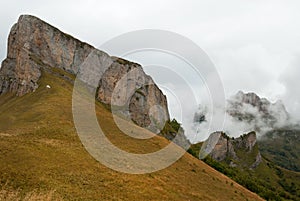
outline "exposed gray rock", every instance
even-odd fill
[[[210,153],[210,156],[214,159],[218,161],[222,161],[226,159],[227,157],[236,158],[236,154],[233,147],[233,143],[231,141],[228,136],[227,136],[223,133],[222,132],[216,144]]]
[[[20,96],[36,90],[38,86],[37,82],[41,75],[41,67],[46,66],[55,67],[63,69],[74,74],[78,73],[78,68],[93,49],[93,47],[74,38],[62,32],[43,21],[33,16],[27,15],[21,15],[17,23],[13,26],[9,35],[8,44],[8,50],[7,57],[3,63],[0,73],[0,94],[8,91],[13,92]]]
[[[282,102],[280,101],[273,103],[264,98],[260,98],[259,96],[254,93],[244,93],[240,90],[236,95],[232,97],[228,100],[227,113],[231,116],[235,118],[236,120],[241,121],[247,122],[252,124],[255,126],[254,130],[258,131],[264,127],[272,128],[275,127],[281,127],[285,125],[288,121],[290,117],[284,106]]]
[[[138,125],[148,128],[156,133],[156,128],[162,129],[166,121],[169,120],[169,115],[167,105],[167,100],[161,91],[154,82],[150,76],[146,75],[140,65],[120,58],[114,58],[114,61],[110,67],[104,73],[100,82],[97,96],[98,100],[102,101],[103,103],[111,105],[115,112],[120,112],[125,115],[130,116],[133,121]]]
[[[262,162],[262,158],[260,152],[259,152],[256,157],[256,159],[254,163],[250,166],[250,169],[254,169]]]
[[[63,32],[36,17],[28,15],[21,15],[17,23],[13,26],[9,35],[7,57],[2,63],[2,67],[0,71],[0,94],[11,92],[19,96],[35,91],[38,87],[38,81],[42,75],[43,69],[48,69],[53,67],[61,69],[78,76],[83,81],[95,89],[99,88],[97,95],[97,99],[103,103],[119,106],[128,105],[127,114],[136,124],[153,130],[157,129],[158,124],[162,126],[169,117],[166,98],[151,78],[150,76],[146,75],[140,65],[119,58],[111,57],[106,53],[97,49],[86,43],[82,42]],[[133,69],[136,69],[131,76],[127,74]],[[115,88],[119,82],[120,87]]]
[[[248,169],[253,169],[257,167],[262,161],[260,153],[258,149],[255,149],[256,143],[256,136],[255,132],[251,132],[247,134],[241,136],[235,139],[228,136],[224,133],[220,132],[216,132],[210,135],[210,136],[203,145],[201,152],[206,153],[213,159],[219,162],[224,162],[228,163],[232,167],[237,167],[235,166],[250,168]]]
[[[242,149],[247,152],[251,152],[253,148],[256,144],[256,134],[255,132],[251,132],[245,135],[243,135],[238,138],[234,139],[229,139],[233,142],[234,142],[236,148],[241,149]]]

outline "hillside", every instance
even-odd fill
[[[264,156],[265,152],[261,152],[261,147],[264,142],[262,141],[256,141],[256,137],[254,132],[242,135],[238,138],[230,138],[224,133],[213,133],[209,139],[217,135],[220,135],[219,139],[214,147],[210,147],[209,141],[192,145],[189,152],[198,158],[199,156],[203,155],[200,150],[204,151],[212,149],[208,156],[202,160],[212,167],[228,176],[240,184],[264,198],[268,200],[299,200],[300,196],[300,173],[287,170],[277,165]],[[269,145],[263,147],[268,147],[270,153],[277,151]],[[200,148],[204,146],[203,150]]]
[[[276,130],[272,130],[267,133],[260,139],[259,143],[262,154],[269,160],[280,166],[290,170],[300,172],[300,131],[297,129],[280,129]]]
[[[2,188],[13,192],[17,191],[22,196],[32,192],[48,195],[52,192],[52,198],[67,200],[225,200],[261,200],[258,196],[250,192],[220,173],[214,170],[200,161],[187,154],[174,164],[168,168],[154,173],[141,175],[131,175],[113,171],[96,161],[86,152],[77,135],[72,121],[71,100],[72,84],[68,81],[57,77],[50,73],[44,72],[39,83],[39,87],[36,92],[21,97],[17,97],[12,94],[0,95],[0,140],[0,179]],[[165,139],[158,136],[148,140],[138,140],[122,134],[114,124],[110,113],[103,105],[96,103],[96,109],[99,122],[106,125],[103,129],[107,131],[107,135],[112,142],[125,150],[137,153],[151,152],[166,146],[169,142]],[[139,132],[149,132],[141,128]],[[51,90],[45,87],[50,84]],[[129,123],[128,127],[136,127]],[[63,73],[67,76],[73,76],[67,73]]]
[[[12,26],[8,39],[8,49],[7,56],[1,65],[0,78],[0,94],[8,92],[14,92],[18,97],[34,91],[39,87],[38,82],[43,71],[54,67],[58,70],[63,70],[77,76],[83,82],[94,88],[97,100],[105,104],[109,104],[117,108],[115,112],[121,113],[125,115],[139,126],[147,128],[153,131],[157,130],[156,122],[164,122],[169,120],[169,116],[166,97],[154,82],[151,77],[144,72],[141,65],[108,55],[107,53],[97,49],[88,44],[78,40],[34,16],[28,15],[21,15],[17,23]],[[154,106],[161,108],[160,112],[154,109],[150,110]],[[56,75],[68,79],[57,72]]]
[[[97,161],[86,151],[78,136],[73,122],[72,105],[72,94],[75,75],[80,72],[83,79],[90,84],[93,80],[89,79],[92,73],[103,75],[97,90],[95,109],[98,121],[107,138],[116,146],[131,153],[142,154],[154,152],[167,146],[170,142],[166,139],[136,125],[148,128],[153,118],[146,109],[152,105],[158,104],[167,111],[165,97],[149,76],[145,75],[140,65],[117,58],[113,58],[105,53],[77,40],[35,17],[31,16],[21,16],[17,24],[13,26],[9,37],[8,50],[8,56],[2,64],[0,74],[0,200],[173,200],[262,200],[261,198],[187,153],[170,167],[153,173],[135,175],[118,172],[108,168]],[[128,85],[131,90],[135,90],[129,111],[129,116],[136,124],[123,119],[122,124],[134,134],[152,137],[146,140],[133,138],[121,132],[115,123],[111,111],[106,107],[112,93],[111,89],[129,69],[136,69],[139,75],[143,75],[150,87],[141,87],[139,82]],[[100,63],[100,68],[95,67],[91,73],[84,68],[78,71],[78,65],[91,63],[83,63],[91,51],[94,63]],[[162,134],[166,135],[181,130],[176,121],[170,121],[167,113],[166,116],[169,123],[164,129]],[[180,152],[181,148],[173,145],[171,152]],[[130,76],[125,83],[130,81]],[[123,161],[115,161],[116,164]],[[125,98],[120,96],[116,99]],[[90,139],[91,143],[96,140]]]

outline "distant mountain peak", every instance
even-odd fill
[[[283,126],[289,122],[289,115],[285,108],[283,102],[279,100],[272,104],[267,98],[261,98],[256,94],[252,92],[246,93],[239,91],[238,93],[230,98],[227,103],[227,113],[232,117],[238,121],[252,123],[254,128],[258,130],[264,127],[274,128],[273,127],[279,128]]]
[[[223,128],[216,128],[225,132],[231,136],[236,136],[242,133],[253,131],[257,133],[259,137],[270,130],[287,127],[297,127],[296,123],[294,123],[281,100],[275,101],[277,102],[272,102],[265,98],[262,98],[253,92],[245,93],[243,91],[239,91],[228,99],[227,100],[225,108],[215,107],[214,110],[209,110],[206,105],[199,105],[197,110],[194,114],[193,124],[195,132],[200,133],[204,130],[208,129],[208,125],[212,124],[213,126],[214,122],[209,122],[209,121],[213,111],[216,114],[222,114],[226,113],[225,119],[225,123]]]
[[[260,98],[257,94],[253,92],[245,93],[241,91],[238,92],[238,93],[229,99],[229,102],[238,103],[238,104],[242,104],[242,103],[251,105],[259,109],[259,111],[264,111],[265,109],[264,107],[268,106],[272,103],[265,98]]]

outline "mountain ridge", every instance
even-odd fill
[[[234,200],[262,200],[260,197],[186,153],[176,162],[168,168],[148,174],[134,175],[117,172],[108,168],[91,157],[84,148],[79,139],[72,118],[72,91],[75,75],[69,67],[56,66],[55,62],[51,64],[52,57],[42,58],[50,52],[41,52],[41,55],[30,55],[23,49],[15,49],[10,46],[8,57],[0,71],[1,77],[0,112],[0,178],[1,194],[0,198],[8,199],[11,194],[16,194],[15,200],[27,199],[34,192],[49,195],[48,200],[215,200],[219,199]],[[171,142],[160,136],[156,135],[148,140],[136,139],[122,133],[114,122],[111,111],[106,108],[104,104],[96,101],[95,109],[98,120],[110,141],[122,149],[132,153],[152,153],[166,146]],[[139,132],[151,135],[150,131],[139,127],[129,121],[126,127],[134,132]],[[38,52],[44,50],[35,45],[34,41],[25,46],[25,50],[32,48]],[[70,60],[63,58],[52,58],[58,61],[65,59],[61,64]],[[27,72],[32,66],[36,74]],[[25,65],[15,66],[24,59]],[[125,62],[123,68],[129,69]],[[10,56],[21,55],[17,58],[10,57]],[[23,28],[30,30],[30,25]],[[40,46],[46,45],[41,40]],[[143,93],[148,91],[142,88]],[[176,126],[178,129],[178,123],[174,122]],[[98,58],[97,52],[94,56]],[[34,40],[34,35],[30,34]]]
[[[207,164],[231,178],[248,189],[256,193],[267,200],[293,200],[298,201],[300,196],[299,192],[300,186],[300,173],[286,169],[281,165],[271,160],[274,155],[272,151],[281,150],[282,146],[279,140],[279,145],[277,149],[269,145],[264,145],[265,141],[257,141],[254,132],[242,135],[237,138],[232,138],[222,132],[214,132],[205,142],[201,142],[192,145],[188,152],[197,158],[202,160]],[[279,160],[279,162],[284,162],[284,160]],[[291,165],[294,163],[290,163],[286,165]],[[285,159],[286,162],[289,159]]]
[[[82,80],[95,88],[98,100],[103,103],[108,104],[115,104],[121,108],[121,106],[128,105],[122,112],[138,125],[144,127],[148,127],[154,131],[155,129],[154,121],[160,122],[164,122],[170,119],[168,110],[166,97],[153,81],[151,77],[145,74],[141,65],[119,58],[110,56],[106,53],[97,49],[90,45],[62,32],[58,29],[43,21],[36,17],[29,15],[21,15],[17,23],[12,28],[9,35],[7,58],[2,62],[2,66],[0,70],[0,94],[10,92],[16,93],[18,97],[34,91],[38,88],[38,81],[41,76],[41,69],[50,69],[54,67],[77,76]],[[126,90],[132,93],[132,99],[126,100],[127,96],[123,92],[117,97],[113,94],[116,83],[125,83]],[[154,106],[159,106],[162,111],[153,110],[151,114],[149,110]],[[144,78],[141,80],[137,79],[140,77]],[[143,91],[142,94],[137,92]],[[114,77],[109,75],[114,74]]]
[[[225,162],[231,167],[238,167],[242,169],[246,168],[249,169],[255,169],[262,161],[261,155],[258,149],[257,145],[256,132],[251,132],[247,134],[242,135],[237,138],[231,138],[222,132],[216,132],[211,134],[208,140],[202,145],[200,153],[199,158],[204,158],[200,155],[207,154],[214,160],[221,162]],[[214,141],[213,139],[219,139],[215,145],[208,143]],[[244,159],[250,158],[250,160],[246,160]],[[251,155],[251,158],[246,155]]]
[[[282,102],[278,101],[272,103],[265,98],[261,98],[253,92],[247,93],[240,91],[228,100],[227,117],[231,126],[238,127],[227,132],[228,127],[223,131],[212,133],[206,141],[193,144],[189,150],[190,153],[204,161],[212,167],[225,174],[250,190],[255,192],[267,200],[299,200],[300,194],[299,171],[299,125],[292,121]],[[200,125],[206,120],[205,110],[195,113],[194,122]],[[238,134],[236,133],[248,133],[235,138],[230,136]],[[259,133],[257,139],[255,132]]]
[[[286,110],[284,104],[279,100],[273,103],[271,103],[267,98],[261,98],[256,94],[252,92],[246,93],[239,91],[236,95],[232,96],[228,101],[227,109],[226,112],[232,117],[238,121],[247,122],[253,126],[254,131],[259,132],[263,127],[270,128],[279,128],[289,124],[291,118],[289,114]]]

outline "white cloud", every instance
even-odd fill
[[[192,0],[192,1],[167,0],[137,1],[139,0],[125,1],[117,0],[107,1],[99,0],[73,1],[69,0],[65,1],[58,0],[48,1],[27,0],[27,1],[10,0],[0,2],[0,58],[5,58],[7,38],[10,27],[15,23],[19,15],[26,13],[35,15],[68,33],[97,47],[107,40],[123,33],[139,29],[153,28],[173,31],[183,35],[193,40],[208,53],[216,64],[225,87],[227,97],[240,90],[253,91],[272,100],[282,98],[287,105],[287,110],[296,114],[300,114],[300,108],[299,104],[300,96],[297,83],[300,74],[297,62],[290,64],[294,55],[300,54],[300,20],[300,2],[295,0],[262,0],[245,1],[235,0],[221,1],[217,0],[205,1]],[[178,93],[184,93],[184,90],[178,90]]]
[[[285,92],[282,97],[285,104],[288,105],[288,110],[294,118],[300,120],[300,92],[299,88],[300,72],[300,56],[297,55],[286,68],[282,75],[280,76],[280,80],[284,86],[285,88]]]
[[[282,94],[284,89],[278,79],[285,68],[291,57],[284,52],[270,50],[258,44],[251,44],[240,48],[229,48],[217,50],[212,54],[212,56],[216,64],[218,70],[223,80],[226,92],[230,95],[240,90],[251,91],[261,94],[270,98],[275,98],[269,96],[275,96],[279,94]]]

